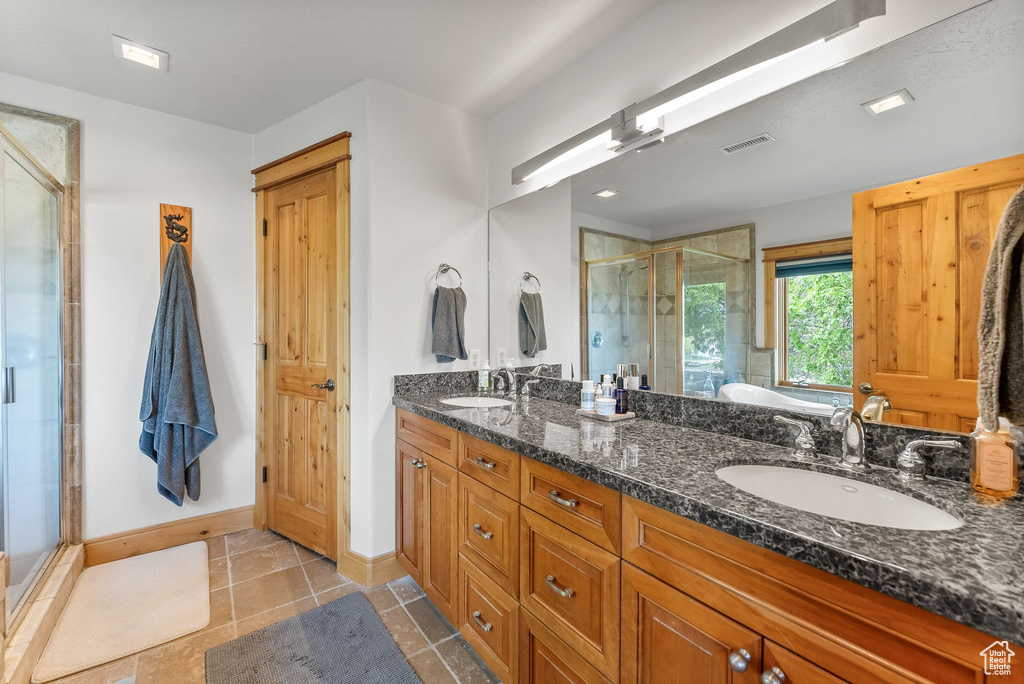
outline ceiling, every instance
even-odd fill
[[[0,5],[0,71],[246,132],[258,132],[366,78],[372,78],[486,118],[575,60],[657,0],[197,0],[4,0]],[[169,53],[169,72],[161,72],[114,57],[111,33]]]
[[[659,229],[840,191],[877,186],[978,162],[1024,152],[1024,127],[1019,126],[1024,104],[1024,40],[1024,0],[992,1],[891,43],[844,66],[820,74],[667,138],[664,143],[639,153],[630,153],[572,177],[572,210],[651,229],[655,237],[662,237]],[[916,100],[909,105],[872,117],[860,104],[907,88]],[[766,132],[777,140],[728,155],[718,149]],[[620,192],[605,200],[591,194],[606,187]]]

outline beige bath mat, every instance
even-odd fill
[[[204,628],[210,621],[208,551],[205,540],[177,547],[87,568],[81,574],[33,674],[32,681],[37,683],[47,682],[139,652]]]

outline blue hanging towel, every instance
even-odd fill
[[[157,463],[157,488],[160,494],[180,507],[186,493],[194,502],[200,497],[200,471],[199,456],[217,437],[213,403],[198,325],[195,285],[187,253],[182,244],[173,244],[167,257],[146,371],[140,416],[143,426],[139,442],[140,450]]]

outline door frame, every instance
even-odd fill
[[[255,344],[256,384],[256,430],[254,527],[262,531],[267,530],[267,483],[263,477],[263,469],[273,470],[273,450],[266,445],[265,400],[274,393],[268,383],[273,381],[264,364],[268,336],[265,315],[268,294],[266,290],[265,205],[268,190],[304,177],[333,168],[336,173],[336,238],[335,242],[336,276],[337,352],[338,368],[336,388],[337,396],[336,495],[336,554],[338,571],[355,580],[365,579],[366,572],[350,574],[361,565],[365,566],[365,558],[350,549],[350,459],[351,441],[350,418],[350,176],[349,131],[338,134],[252,170],[255,180],[255,257],[257,302],[257,338]]]

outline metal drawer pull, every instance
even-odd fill
[[[742,648],[729,654],[729,663],[732,670],[738,673],[742,673],[746,671],[751,660],[751,654],[745,649]]]
[[[568,508],[574,508],[578,505],[578,501],[575,499],[569,499],[567,500],[560,497],[560,492],[556,490],[551,490],[549,493],[549,498],[559,504]]]
[[[480,524],[473,524],[473,531],[484,539],[490,539],[494,536],[492,532],[487,532],[483,531]]]
[[[565,598],[572,598],[575,594],[574,590],[570,588],[560,589],[555,583],[555,577],[552,575],[547,575],[545,580],[548,586],[556,593]]]
[[[418,459],[413,459],[410,463],[418,469],[426,468],[427,464],[424,460]]]
[[[761,680],[762,684],[781,684],[786,681],[786,676],[780,668],[776,667],[772,667],[770,671],[764,671],[761,676]]]
[[[493,462],[489,462],[478,456],[475,460],[476,464],[482,467],[489,469],[494,469],[497,465]]]
[[[488,622],[487,623],[481,622],[481,613],[478,611],[474,611],[472,615],[473,619],[481,629],[485,632],[490,632],[492,629],[492,624]]]

